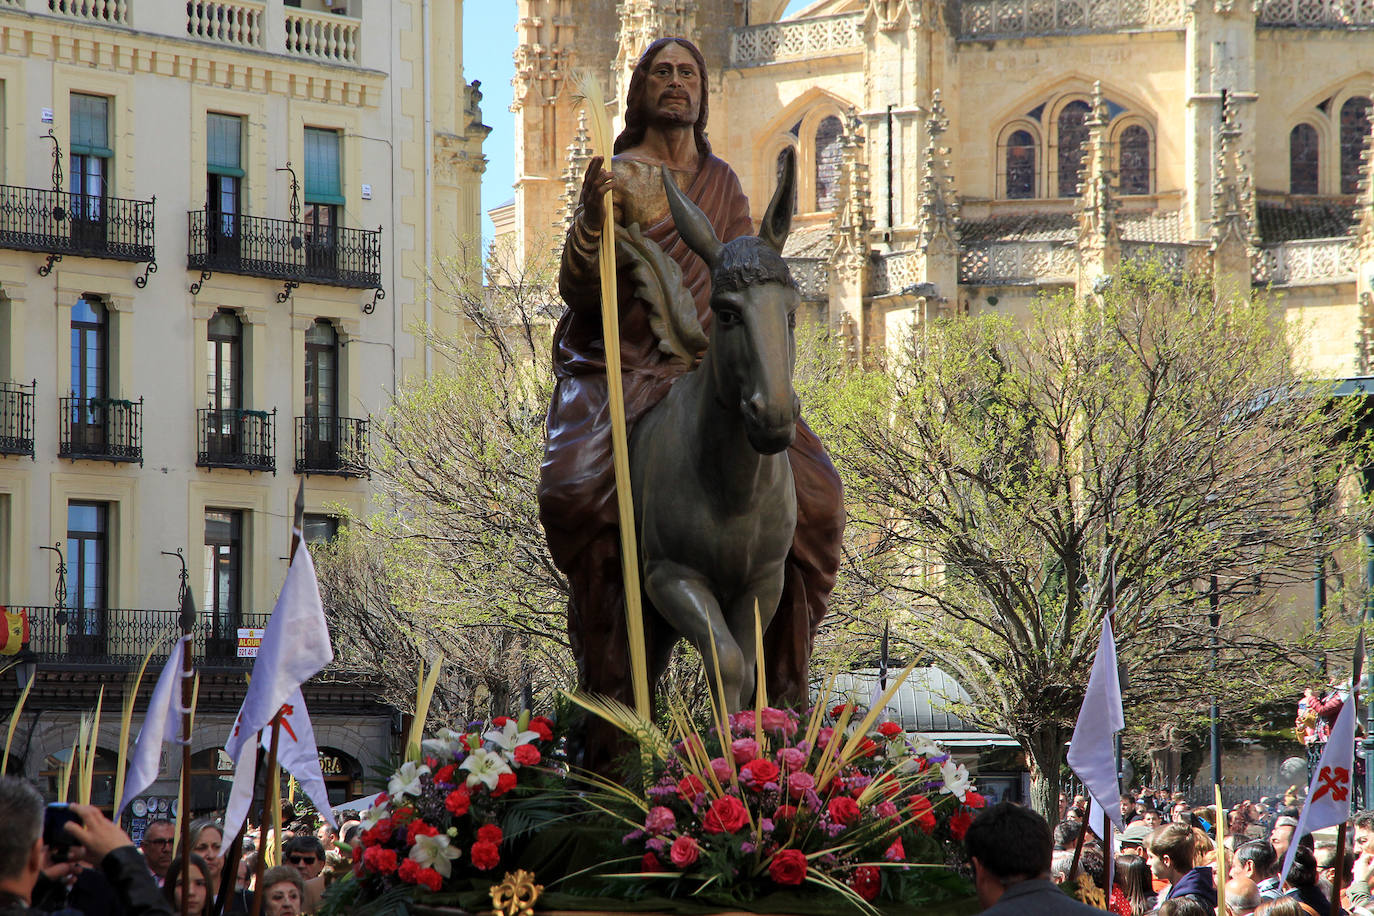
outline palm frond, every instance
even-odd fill
[[[603,696],[563,690],[562,695],[572,703],[615,726],[628,735],[644,750],[659,761],[666,761],[672,753],[672,743],[653,722],[619,701]]]

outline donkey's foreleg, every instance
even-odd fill
[[[744,657],[744,677],[741,688],[741,702],[748,706],[754,699],[758,657],[758,633],[766,632],[776,612],[783,588],[783,572],[780,564],[776,571],[761,575],[737,597],[731,601],[726,612],[727,622],[733,637]],[[756,622],[756,603],[757,607],[757,627]]]
[[[745,689],[752,691],[752,673],[745,688],[746,659],[721,612],[720,605],[704,579],[695,571],[676,563],[660,562],[644,570],[644,589],[660,615],[697,649],[704,660],[712,691],[716,691],[718,680],[724,691],[723,701],[728,711],[735,712],[742,708],[744,700],[742,694]]]

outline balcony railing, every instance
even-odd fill
[[[36,388],[36,381],[26,385],[11,381],[0,382],[0,455],[27,455],[34,458],[34,396]]]
[[[275,429],[276,409],[270,412],[239,409],[218,410],[208,408],[197,410],[197,427],[198,433],[197,466],[275,472]]]
[[[266,12],[265,4],[254,0],[190,0],[187,4],[187,34],[193,37],[231,46],[260,49],[265,47],[264,19]]]
[[[206,273],[221,272],[281,280],[358,288],[381,288],[381,231],[344,228],[325,228],[312,236],[312,228],[301,222],[195,210],[188,213],[188,268]]]
[[[1374,0],[1263,0],[1259,8],[1258,22],[1260,26],[1311,28],[1342,28],[1374,26]]]
[[[300,474],[332,474],[342,476],[370,476],[369,453],[369,420],[365,418],[311,417],[297,417],[295,433],[295,473]]]
[[[155,258],[154,233],[155,201],[141,201],[14,186],[0,185],[0,248],[48,253],[51,257],[47,269],[39,269],[46,276],[52,261],[64,255],[72,255],[137,262],[153,262]]]
[[[86,459],[143,463],[142,428],[142,397],[137,402],[119,399],[66,397],[59,399],[60,423],[59,458]]]
[[[862,50],[864,43],[864,13],[846,13],[831,16],[784,22],[773,22],[731,29],[730,65],[734,67],[748,67],[790,60],[801,60],[826,55]]]
[[[1125,31],[1178,29],[1184,26],[1184,5],[1177,0],[961,0],[959,38],[968,40]]]
[[[1359,259],[1355,240],[1349,237],[1300,240],[1271,244],[1259,248],[1252,257],[1252,282],[1259,285],[1293,286],[1350,282],[1356,278]]]
[[[354,64],[358,62],[361,31],[361,20],[352,17],[310,11],[297,8],[287,8],[285,12],[286,46],[287,53],[328,62]]]
[[[158,649],[153,658],[165,658],[179,629],[179,612],[170,610],[130,609],[84,609],[10,605],[10,613],[23,612],[27,617],[30,629],[29,649],[40,664],[131,667],[141,663],[146,653],[156,645]],[[252,665],[252,658],[238,658],[238,628],[264,628],[270,615],[263,613],[217,613],[210,610],[200,610],[192,630],[194,658],[197,667],[246,668]]]
[[[80,20],[125,25],[129,24],[129,3],[125,0],[48,0],[48,8],[51,12]]]

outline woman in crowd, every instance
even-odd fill
[[[210,871],[207,862],[197,854],[190,855],[190,881],[183,880],[182,867],[183,859],[179,851],[174,857],[165,876],[162,893],[175,912],[180,913],[183,894],[188,897],[187,912],[194,916],[212,916],[212,896],[210,890]]]
[[[1124,897],[1130,909],[1130,916],[1142,916],[1154,910],[1156,903],[1156,897],[1152,888],[1152,876],[1147,860],[1141,856],[1126,854],[1117,857],[1115,864],[1114,884]]]

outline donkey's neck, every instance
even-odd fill
[[[724,390],[718,385],[712,354],[709,348],[703,362],[677,384],[689,383],[696,389],[694,398],[687,399],[693,403],[695,412],[690,421],[693,428],[693,440],[699,455],[695,465],[707,492],[729,511],[741,511],[761,489],[760,484],[771,470],[769,456],[761,455],[749,441],[743,416],[740,411],[738,393]]]

